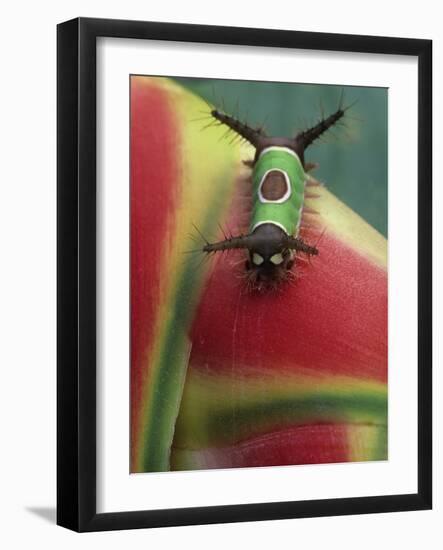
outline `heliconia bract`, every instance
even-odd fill
[[[309,262],[297,259],[294,279],[273,292],[249,292],[244,281],[244,251],[235,251],[200,262],[200,253],[185,253],[203,246],[198,233],[211,237],[220,233],[219,224],[228,230],[241,229],[248,223],[247,169],[240,160],[251,158],[251,149],[220,138],[225,129],[213,128],[201,129],[203,123],[195,122],[208,107],[202,100],[166,78],[131,77],[131,472],[262,466],[387,459],[387,289],[386,240],[322,186],[312,188],[316,197],[307,198],[301,234],[305,242],[318,243],[319,255]]]

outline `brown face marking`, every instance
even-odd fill
[[[261,193],[264,199],[271,201],[279,200],[287,193],[288,189],[288,185],[285,177],[282,172],[275,170],[271,170],[266,176],[261,187]]]

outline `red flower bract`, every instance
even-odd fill
[[[200,367],[218,372],[226,370],[233,374],[240,368],[242,374],[272,371],[301,369],[319,374],[339,374],[369,378],[386,382],[386,336],[387,298],[386,271],[356,250],[342,242],[334,235],[326,233],[321,240],[319,256],[307,265],[297,264],[295,268],[302,276],[291,284],[285,283],[278,290],[258,293],[248,292],[236,276],[238,271],[221,257],[217,262],[210,280],[199,306],[192,332],[193,346],[191,364],[196,368]]]

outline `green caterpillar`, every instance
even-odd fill
[[[212,118],[226,126],[255,147],[254,161],[246,163],[252,167],[253,200],[248,234],[228,237],[222,241],[206,244],[203,248],[204,252],[209,253],[234,249],[246,249],[248,253],[246,268],[251,278],[260,288],[272,285],[287,278],[287,273],[294,264],[294,254],[299,251],[311,256],[319,254],[317,248],[304,242],[299,236],[300,225],[304,202],[307,177],[304,156],[305,149],[342,118],[347,110],[341,106],[329,116],[320,120],[316,125],[299,133],[293,138],[269,137],[262,128],[255,129],[227,114],[216,109],[211,111]]]

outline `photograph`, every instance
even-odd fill
[[[130,180],[130,473],[315,465],[388,460],[388,91],[387,87],[199,78],[130,74],[129,78]]]
[[[3,339],[1,347],[2,383],[2,548],[23,550],[43,543],[46,550],[141,548],[191,550],[307,548],[313,550],[436,549],[441,538],[443,485],[435,482],[442,456],[441,341],[443,294],[437,290],[443,256],[439,210],[443,200],[442,127],[443,107],[432,99],[443,95],[443,37],[437,2],[406,6],[375,0],[366,6],[321,0],[302,8],[285,0],[268,5],[226,0],[220,5],[209,2],[69,0],[59,3],[28,1],[4,4],[2,124],[5,154],[0,166],[5,193],[1,202]]]

